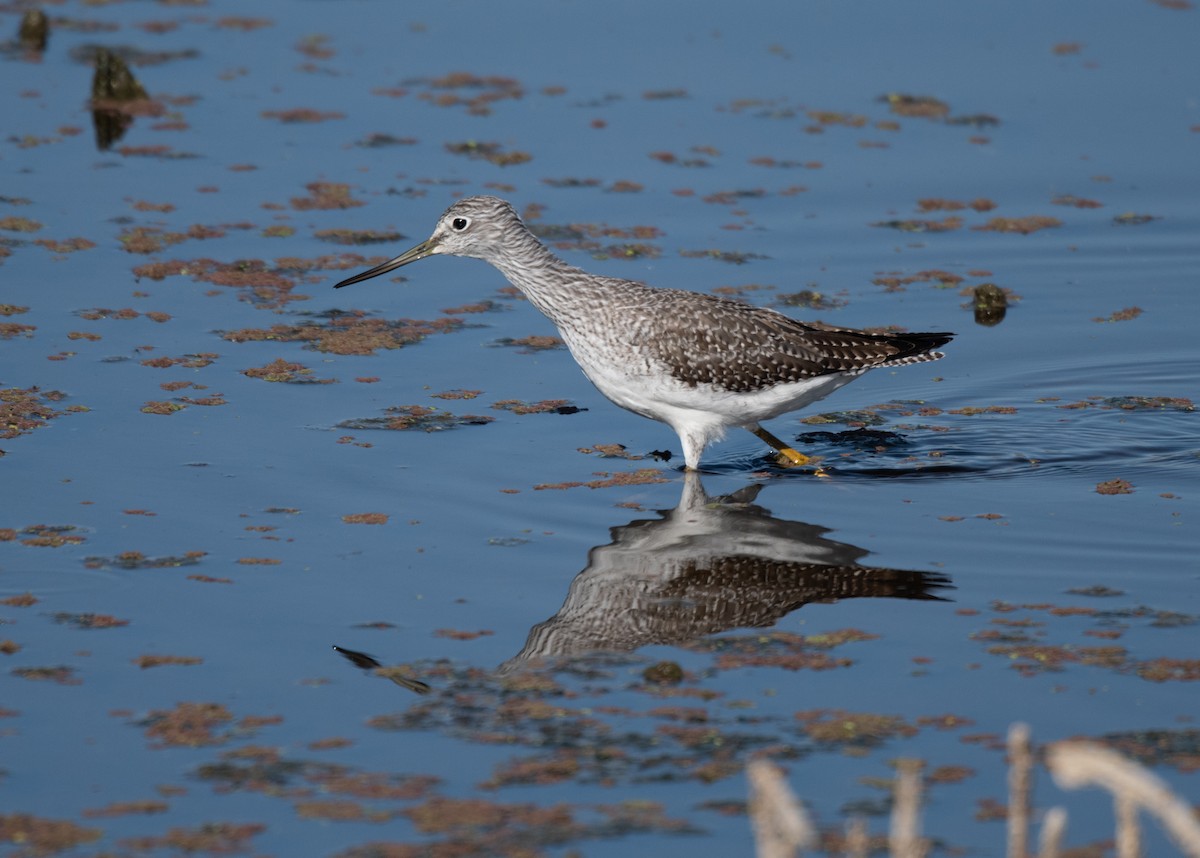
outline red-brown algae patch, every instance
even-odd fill
[[[203,583],[213,583],[230,584],[234,583],[232,579],[216,577],[198,574],[187,575],[187,580],[191,580]]]
[[[848,751],[862,751],[880,745],[884,742],[897,737],[906,738],[914,736],[919,732],[918,728],[898,716],[869,713],[858,713],[841,710],[818,709],[798,712],[794,716],[803,732],[818,743],[839,746]]]
[[[166,401],[148,401],[141,407],[140,411],[147,414],[165,416],[173,414],[185,409],[187,405]]]
[[[336,379],[319,379],[312,376],[312,370],[297,362],[290,362],[280,358],[261,367],[242,370],[242,374],[248,377],[276,383],[294,383],[327,384],[335,383]]]
[[[67,412],[87,410],[82,406],[72,406],[62,411],[56,410],[47,403],[57,403],[66,398],[66,394],[59,391],[43,391],[36,386],[28,388],[14,388],[0,389],[0,439],[11,439],[45,425],[51,420]],[[4,331],[0,325],[0,335]]]
[[[142,366],[154,368],[169,368],[177,366],[188,368],[201,368],[209,365],[220,357],[215,353],[197,353],[174,357],[166,356],[145,359],[140,362]]]
[[[665,233],[661,229],[651,226],[635,226],[628,228],[614,227],[602,224],[574,223],[559,225],[535,223],[530,227],[541,239],[560,251],[585,251],[597,259],[623,259],[656,258],[661,255],[661,248],[646,242],[663,237]],[[622,239],[619,243],[605,243],[602,239]]]
[[[576,752],[561,750],[545,758],[520,758],[511,760],[496,767],[491,777],[478,785],[485,790],[495,790],[503,787],[533,785],[550,785],[572,780],[581,774],[583,768]]]
[[[629,460],[642,460],[648,457],[631,453],[624,447],[624,445],[613,443],[611,444],[594,444],[589,447],[585,447],[577,448],[577,451],[586,455],[598,454],[600,458],[615,458]]]
[[[549,413],[566,414],[576,413],[581,410],[571,404],[569,400],[561,399],[555,399],[529,403],[519,400],[503,400],[493,403],[491,408],[521,415]]]
[[[241,290],[241,299],[251,301],[258,308],[280,310],[291,302],[308,300],[308,296],[292,292],[297,284],[296,280],[279,272],[286,271],[306,271],[321,267],[346,268],[363,258],[359,256],[353,254],[337,257],[321,257],[316,260],[304,260],[285,258],[277,260],[275,269],[262,260],[238,260],[227,264],[208,259],[164,261],[136,266],[133,271],[136,276],[157,280],[170,276],[183,274],[191,276],[193,280]]]
[[[150,212],[169,213],[175,211],[176,205],[169,203],[154,203],[144,200],[128,200],[132,208],[138,211],[145,212]]]
[[[404,240],[405,236],[400,233],[371,230],[327,229],[315,231],[314,236],[320,240],[342,245],[363,245],[387,243],[393,243]]]
[[[790,307],[802,307],[806,309],[822,311],[840,308],[845,306],[849,303],[847,299],[831,296],[814,289],[806,289],[796,292],[778,294],[774,302],[779,306]]]
[[[991,628],[972,634],[971,639],[989,643],[988,653],[1006,659],[1022,676],[1031,677],[1047,672],[1060,672],[1073,665],[1098,667],[1152,681],[1192,681],[1200,679],[1200,661],[1165,657],[1137,660],[1125,648],[1114,646],[1085,646],[1045,642],[1048,624],[1030,619],[996,619],[991,620]],[[1082,630],[1082,635],[1107,639],[1119,638],[1131,622],[1138,619],[1149,620],[1150,627],[1165,628],[1194,625],[1198,620],[1194,616],[1144,608],[1095,610],[1091,608],[1045,604],[1014,605],[1007,603],[995,603],[992,607],[997,613],[1011,613],[1018,610],[1042,611],[1053,617],[1094,617],[1100,628]]]
[[[1151,682],[1182,681],[1189,682],[1200,681],[1200,659],[1183,659],[1162,657],[1137,664],[1136,672],[1138,676]]]
[[[876,636],[852,628],[811,637],[784,632],[776,632],[760,635],[741,635],[693,642],[685,645],[688,650],[715,653],[714,667],[718,670],[738,670],[748,667],[772,667],[790,671],[801,670],[821,671],[852,666],[856,662],[848,657],[832,657],[828,651],[846,643],[873,640]]]
[[[916,219],[901,219],[873,222],[870,226],[896,229],[905,232],[923,233],[928,232],[932,233],[953,231],[962,228],[964,221],[960,216],[949,216],[940,220]]]
[[[418,93],[417,98],[439,107],[465,106],[470,114],[483,116],[492,113],[492,105],[501,101],[524,98],[524,86],[517,79],[496,75],[479,75],[461,71],[434,78],[421,78],[405,81],[405,85],[410,87],[423,86],[425,90]],[[404,89],[381,89],[373,91],[374,94],[394,96],[407,94]]]
[[[29,338],[36,329],[36,326],[12,322],[0,323],[0,339],[11,339],[19,336],[23,336]]]
[[[1077,664],[1122,669],[1129,668],[1129,654],[1125,648],[1113,646],[1087,646],[1071,647],[1049,644],[1036,643],[1032,644],[1000,644],[989,647],[987,653],[1008,659],[1011,667],[1024,676],[1031,677],[1046,672],[1062,672],[1068,664]]]
[[[37,682],[52,682],[56,684],[73,686],[82,684],[82,680],[78,679],[75,674],[75,668],[67,666],[46,667],[15,668],[10,673],[19,678]]]
[[[305,185],[310,194],[306,197],[295,197],[290,200],[290,204],[293,209],[299,211],[326,210],[340,210],[364,205],[363,201],[354,199],[351,195],[351,189],[349,184],[316,181]]]
[[[142,226],[132,227],[122,231],[117,237],[125,251],[143,255],[160,252],[166,247],[178,244],[188,240],[203,240],[225,237],[227,229],[251,229],[254,225],[247,223],[236,223],[216,227],[197,224],[188,228],[186,232],[172,232],[156,227]]]
[[[538,484],[533,486],[534,490],[559,490],[580,487],[586,487],[592,489],[654,484],[670,482],[660,469],[641,469],[636,471],[617,474],[611,474],[604,472],[597,472],[598,479],[587,481],[572,481],[557,483]]]
[[[13,216],[0,218],[0,230],[16,232],[30,233],[39,231],[43,228],[43,224],[37,221],[28,218]]]
[[[971,228],[975,230],[1012,233],[1025,235],[1049,228],[1056,228],[1062,226],[1062,221],[1057,218],[1048,216],[1028,216],[1016,218],[998,217],[993,218],[984,225]]]
[[[208,552],[200,551],[190,551],[178,556],[149,557],[139,551],[132,550],[119,553],[112,557],[104,557],[92,556],[84,558],[84,566],[89,569],[110,568],[118,568],[130,570],[143,569],[177,568],[187,566],[197,565]]]
[[[22,813],[0,814],[0,842],[19,845],[23,847],[19,852],[9,853],[19,858],[26,856],[48,856],[74,849],[79,846],[99,840],[104,834],[102,829],[81,827],[70,821],[42,818]]]
[[[996,203],[986,198],[979,198],[969,201],[962,201],[940,198],[922,198],[917,201],[917,209],[923,213],[937,211],[959,211],[969,208],[977,212],[986,212],[996,208]]]
[[[346,800],[310,800],[296,802],[295,809],[298,816],[302,819],[317,819],[338,822],[362,822],[383,823],[393,818],[400,812],[395,810],[380,810],[368,807],[358,802]]]
[[[347,315],[331,318],[327,324],[275,325],[270,328],[250,328],[224,333],[223,338],[232,342],[262,341],[303,342],[310,348],[321,352],[345,355],[374,355],[377,349],[389,350],[402,348],[419,342],[429,335],[456,331],[462,327],[462,320],[450,318],[428,321],[408,319],[388,320]]]
[[[971,719],[966,717],[948,713],[940,716],[919,716],[916,720],[918,726],[943,730],[960,729],[966,727],[974,726],[975,722]]]
[[[1090,209],[1101,208],[1104,204],[1098,201],[1069,194],[1065,194],[1056,196],[1051,199],[1051,204],[1067,206],[1083,209]]]
[[[225,16],[215,21],[213,25],[219,29],[225,29],[243,32],[251,32],[256,30],[274,26],[274,21],[271,19],[240,16]]]
[[[1192,400],[1182,397],[1125,396],[1109,397],[1094,396],[1082,401],[1057,405],[1058,408],[1073,410],[1089,408],[1118,409],[1126,411],[1145,410],[1167,410],[1185,412],[1195,412],[1195,406]]]
[[[1193,773],[1200,770],[1200,755],[1197,751],[1197,741],[1200,737],[1200,731],[1193,729],[1170,730],[1166,729],[1110,733],[1098,738],[1106,745],[1148,766],[1170,766],[1183,773]]]
[[[709,248],[696,250],[680,249],[679,256],[686,258],[710,259],[736,265],[741,265],[756,259],[766,259],[765,255],[738,251],[728,251],[715,248]]]
[[[1144,312],[1140,307],[1132,306],[1115,312],[1106,317],[1094,317],[1091,321],[1099,323],[1109,323],[1133,320],[1139,317]]]
[[[172,827],[165,835],[125,838],[117,842],[120,848],[140,853],[170,849],[172,854],[192,855],[197,854],[224,855],[244,853],[251,848],[250,840],[267,829],[267,825],[252,823],[241,824],[222,822],[209,822],[192,829],[181,827]]]
[[[293,108],[293,109],[261,111],[262,118],[276,119],[285,124],[310,124],[345,118],[345,114],[339,111],[321,111],[310,108]]]
[[[416,145],[419,141],[417,137],[397,137],[388,133],[374,132],[355,142],[354,145],[363,148],[379,148],[397,146],[409,146]],[[420,191],[412,196],[424,196],[424,191]]]
[[[419,831],[426,834],[456,832],[462,835],[472,834],[472,839],[486,833],[488,840],[513,837],[513,828],[552,828],[569,830],[575,827],[570,807],[564,804],[542,807],[532,804],[503,804],[482,799],[461,799],[434,797],[418,805],[404,810],[402,814],[409,818]]]
[[[234,716],[224,705],[213,703],[180,702],[171,710],[153,710],[143,719],[135,723],[145,729],[145,735],[153,747],[199,747],[220,745],[235,737],[248,735],[262,726],[278,723],[280,719],[275,716],[266,717],[248,716],[234,724]]]
[[[62,240],[46,239],[35,239],[34,244],[58,254],[67,254],[95,248],[97,243],[81,236]]]
[[[306,747],[310,750],[316,751],[327,750],[337,750],[343,748],[353,746],[354,740],[342,737],[331,737],[326,739],[315,740],[308,743]]]
[[[27,537],[21,540],[22,544],[27,546],[56,548],[68,545],[77,545],[86,542],[86,537],[73,532],[80,529],[74,525],[52,525],[38,524],[24,528],[20,533]]]
[[[208,396],[202,397],[191,397],[187,396],[179,397],[179,402],[204,407],[219,406],[229,404],[222,394],[219,393]]]
[[[386,514],[378,513],[360,513],[356,514],[342,515],[342,522],[349,524],[356,524],[379,525],[386,524],[390,518]]]
[[[85,808],[81,814],[86,818],[92,819],[101,818],[114,818],[133,815],[150,815],[167,812],[169,808],[168,803],[160,800],[144,800],[140,801],[115,802],[100,808]]]
[[[951,110],[948,104],[932,96],[914,95],[903,93],[891,92],[879,97],[878,101],[887,103],[891,112],[900,116],[914,118],[945,119]]]
[[[188,666],[202,664],[204,659],[197,657],[146,654],[133,659],[132,663],[144,670],[149,668],[167,665],[183,665]]]
[[[155,322],[162,323],[171,320],[172,316],[168,313],[153,311],[143,313],[131,308],[112,309],[108,308],[94,308],[76,311],[79,317],[90,321],[105,319],[130,320],[144,316]]]
[[[340,428],[359,429],[378,429],[394,431],[418,430],[428,432],[442,431],[468,425],[485,425],[496,420],[492,417],[481,415],[455,415],[448,411],[420,405],[391,406],[385,410],[386,417],[356,419],[343,421],[336,425]]]
[[[501,338],[493,343],[498,346],[518,347],[521,353],[533,353],[541,351],[565,348],[565,342],[558,336],[538,335],[519,338]]]
[[[991,405],[989,406],[966,406],[956,409],[946,409],[944,413],[961,416],[975,416],[997,414],[1009,415],[1018,413],[1018,408],[1010,406],[1001,406]]]
[[[1143,225],[1159,219],[1159,217],[1147,214],[1139,214],[1131,212],[1126,212],[1113,218],[1113,223],[1120,226],[1134,226]]]
[[[58,623],[70,625],[80,629],[94,629],[117,628],[128,626],[131,621],[104,614],[59,612],[52,615],[53,620]]]
[[[492,300],[483,300],[474,303],[448,308],[441,309],[440,312],[447,315],[455,315],[474,314],[492,312],[497,312],[506,308]]]
[[[432,634],[436,637],[454,640],[463,641],[475,640],[481,637],[491,636],[496,633],[491,630],[468,631],[445,628],[441,628],[435,630]]]

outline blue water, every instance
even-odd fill
[[[970,738],[1028,721],[1038,742],[1155,730],[1194,733],[1195,679],[1139,677],[1154,659],[1195,659],[1197,574],[1197,412],[1153,397],[1197,399],[1198,142],[1197,13],[1148,3],[832,4],[440,4],[258,2],[252,9],[219,0],[200,6],[66,3],[49,9],[54,29],[41,60],[6,52],[0,92],[9,130],[0,144],[0,304],[29,308],[0,320],[36,328],[0,341],[0,387],[64,392],[53,408],[87,407],[0,443],[0,530],[0,599],[32,593],[36,605],[0,604],[0,669],[0,783],[6,811],[98,828],[101,839],[65,854],[154,853],[125,841],[218,821],[266,825],[246,849],[260,855],[339,855],[371,842],[435,843],[456,833],[421,831],[401,813],[424,799],[365,800],[385,821],[307,819],[302,802],[354,798],[294,775],[288,789],[220,791],[202,773],[226,752],[267,745],[289,760],[443,779],[430,795],[572,808],[577,821],[601,818],[596,806],[653,800],[701,834],[584,832],[543,846],[545,854],[751,854],[748,822],[701,806],[745,799],[740,767],[752,749],[770,744],[823,826],[840,829],[850,804],[885,798],[862,778],[888,778],[896,756],[973,769],[961,784],[932,786],[923,827],[950,846],[1003,855],[1001,823],[976,821],[977,802],[1005,796],[1004,753]],[[590,271],[701,291],[738,286],[753,303],[812,288],[845,306],[786,312],[838,325],[957,331],[941,362],[870,374],[810,410],[770,424],[785,439],[849,426],[800,423],[806,415],[877,407],[895,441],[878,450],[824,435],[799,446],[830,464],[829,479],[773,469],[760,442],[741,431],[707,450],[702,487],[712,498],[760,489],[690,513],[712,532],[691,534],[675,435],[606,402],[562,349],[530,353],[496,343],[554,329],[482,262],[439,258],[335,293],[331,284],[426,237],[445,205],[468,193],[497,193],[542,213],[532,224],[659,228],[658,255],[624,259],[567,248],[562,255]],[[601,724],[607,742],[631,755],[600,784],[584,770],[553,785],[482,786],[506,763],[538,758],[519,719],[494,724],[485,713],[515,695],[509,670],[540,624],[566,616],[584,593],[583,623],[611,619],[607,655],[527,670],[563,685],[562,704]],[[723,592],[685,587],[638,602],[630,593],[683,558],[755,555],[781,563],[813,550],[822,587],[845,565],[937,578],[936,600],[752,591],[732,572]],[[853,664],[830,670],[728,667],[680,633],[636,636],[655,615],[760,604],[776,631],[810,636],[854,628],[876,637],[830,649]],[[229,342],[224,332],[310,322],[333,309],[423,321],[483,299],[499,306],[407,348],[364,355],[323,354],[295,342]],[[133,69],[152,96],[193,99],[135,122],[109,151],[97,151],[86,103],[92,70],[71,54],[89,43],[199,54]],[[132,269],[149,262],[308,259],[341,252],[364,258],[292,276],[303,299],[274,310],[247,300],[247,291],[180,276],[139,279]],[[808,710],[969,718],[970,726],[893,736],[860,754],[810,741],[794,716]],[[157,748],[139,722],[182,701],[221,703],[234,715],[282,718],[210,746]],[[1110,803],[1100,792],[1064,793],[1040,776],[1034,803],[1068,807],[1073,846],[1111,837]],[[677,724],[656,707],[703,706],[715,731],[760,737],[736,752],[692,751],[659,728]],[[437,433],[344,428],[408,404],[496,418]],[[523,97],[493,101],[486,116],[435,99],[483,92],[431,85],[452,71],[517,80]],[[1075,659],[1025,676],[996,632],[1077,655],[1089,646],[1125,649],[1110,666]],[[879,98],[890,91],[941,99],[953,117],[988,114],[1000,124],[983,127],[894,115]],[[186,240],[148,255],[126,252],[117,236],[138,225],[177,232],[226,224],[223,237]],[[330,646],[364,651],[429,683],[428,698],[353,669]],[[963,289],[988,281],[1018,295],[998,326],[976,325]],[[662,659],[681,664],[694,697],[660,698],[640,688],[643,668]],[[298,211],[289,203],[314,182],[347,183],[358,208]],[[272,384],[242,374],[281,358],[333,384]],[[507,168],[447,151],[463,141],[492,142],[533,159]],[[397,245],[337,246],[315,236],[328,228],[403,232]],[[600,488],[535,489],[641,469],[659,468],[661,482]],[[1026,235],[974,230],[994,217],[1056,216],[1063,224]],[[517,415],[490,407],[500,400],[569,399],[579,413]],[[194,565],[124,569],[112,559],[133,550],[153,559],[203,552]],[[1152,768],[1194,804],[1196,776],[1166,757]],[[954,216],[965,224],[948,232],[904,232],[872,224]],[[932,270],[965,278],[951,289],[920,279],[895,292],[874,281]],[[166,813],[88,817],[89,808],[156,799]],[[671,461],[606,459],[579,449],[617,443],[636,456],[672,449]],[[228,403],[146,415],[145,403],[220,395]],[[919,212],[918,199],[991,200],[995,209]],[[31,546],[34,525],[70,526],[79,544]],[[300,108],[345,114],[316,123],[283,123],[262,113]],[[128,625],[79,630],[57,614],[110,614]],[[372,719],[430,708],[413,730],[381,730]],[[69,666],[78,685],[30,680],[20,670]],[[82,317],[96,307],[170,314],[169,320]],[[142,360],[216,353],[208,366],[154,368]],[[32,242],[78,237],[98,246],[63,255]],[[201,664],[137,667],[145,654],[200,658]],[[709,249],[754,255],[743,265],[682,254]],[[863,117],[862,125],[818,124],[808,110]],[[714,759],[731,767],[712,784],[689,773]],[[332,56],[309,58],[295,47],[318,33]],[[374,133],[416,141],[378,148],[356,145]],[[221,19],[253,15],[271,23],[245,31]],[[1053,204],[1065,194],[1100,201],[1100,209]],[[1119,478],[1133,493],[1101,496],[1096,485]],[[382,526],[343,521],[362,512],[388,516]],[[434,398],[449,390],[482,390],[470,401]],[[8,217],[40,221],[37,232],[14,231]],[[767,634],[742,622],[717,637]],[[1126,212],[1155,218],[1137,226],[1113,222]],[[332,736],[351,742],[326,751],[308,745]],[[17,32],[12,10],[0,17],[0,34]],[[1097,322],[1136,306],[1135,319]]]

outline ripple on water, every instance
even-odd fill
[[[1177,361],[1173,355],[1158,360],[1099,363],[1089,359],[1066,365],[1036,367],[981,382],[943,402],[956,405],[939,409],[894,402],[852,414],[882,417],[880,424],[862,428],[846,428],[846,422],[786,434],[804,454],[821,457],[822,467],[841,478],[954,479],[1038,478],[1056,475],[1111,476],[1115,467],[1163,481],[1190,475],[1200,460],[1197,429],[1200,418],[1193,401],[1184,397],[1200,374],[1200,362]],[[720,457],[719,451],[704,468],[719,473],[759,467],[782,474],[770,457],[729,454]]]

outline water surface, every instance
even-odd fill
[[[210,3],[58,3],[45,52],[6,51],[0,228],[0,389],[9,392],[0,468],[0,698],[4,812],[58,822],[63,854],[480,855],[751,854],[741,771],[753,753],[776,759],[826,831],[856,813],[883,831],[892,759],[920,756],[931,774],[925,829],[942,849],[1002,855],[1003,733],[1021,719],[1041,742],[1088,736],[1135,756],[1194,803],[1197,576],[1196,296],[1197,10],[1177,3],[770,4],[734,11],[719,4],[445,4]],[[554,329],[482,262],[438,258],[336,293],[331,284],[424,238],[448,203],[471,192],[507,196],[570,262],[601,273],[728,295],[832,324],[957,331],[944,361],[872,374],[770,429],[824,460],[829,477],[776,469],[758,440],[741,431],[709,449],[699,481],[685,481],[674,434],[605,402],[563,351],[512,344]],[[95,45],[125,52],[156,106],[100,151],[87,104]],[[1068,807],[1072,846],[1111,837],[1110,803],[1100,792],[1064,793],[1040,777],[1034,803]],[[375,319],[401,348],[373,349],[315,328]],[[971,293],[989,282],[1010,296],[1002,322],[977,324]],[[358,670],[332,646],[373,655],[399,682]],[[572,413],[516,413],[495,403],[564,400]]]

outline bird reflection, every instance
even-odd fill
[[[951,586],[949,577],[938,573],[858,566],[869,551],[826,538],[827,528],[801,522],[778,519],[754,502],[763,485],[749,486],[729,496],[713,498],[706,493],[696,472],[686,472],[681,502],[674,510],[660,511],[658,520],[637,520],[612,529],[612,542],[591,549],[586,568],[573,579],[563,605],[554,616],[532,628],[523,649],[500,668],[510,672],[529,660],[599,651],[627,651],[651,644],[680,644],[729,629],[769,626],[803,605],[865,596],[940,601],[937,591]]]

